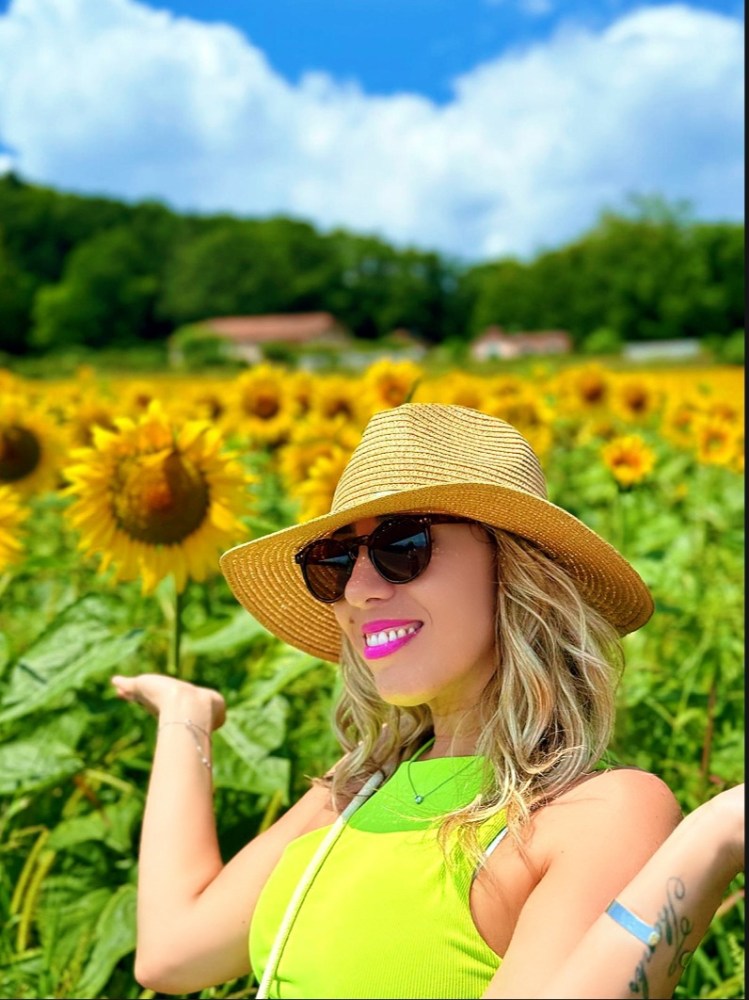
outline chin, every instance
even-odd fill
[[[421,690],[416,691],[399,688],[389,688],[377,683],[377,690],[380,697],[383,701],[391,705],[404,708],[421,706],[427,704],[430,699],[434,697],[434,692]]]

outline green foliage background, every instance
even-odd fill
[[[138,837],[154,739],[154,720],[115,698],[108,680],[112,673],[167,669],[175,600],[166,580],[151,598],[142,598],[138,584],[113,586],[81,561],[61,514],[65,501],[53,494],[34,500],[32,543],[25,562],[0,580],[0,996],[23,998],[150,998],[132,977]],[[625,640],[628,666],[619,694],[619,725],[611,751],[617,759],[656,772],[672,787],[686,812],[743,776],[743,479],[734,472],[704,464],[661,443],[657,475],[635,489],[621,492],[589,446],[557,447],[546,465],[554,501],[567,507],[627,553],[654,591],[657,613],[645,628]],[[185,596],[182,676],[220,689],[228,702],[228,723],[215,736],[216,809],[222,850],[227,859],[308,787],[308,776],[318,774],[337,757],[329,723],[337,686],[336,668],[280,644],[236,605],[221,577],[202,585],[191,584]],[[744,876],[737,879],[677,989],[677,998],[743,997]],[[289,522],[294,513],[265,466],[256,525],[266,531]],[[253,997],[253,983],[238,981],[200,992],[201,997]]]
[[[26,183],[12,173],[0,178],[0,351],[13,358],[81,349],[120,349],[137,345],[162,345],[175,328],[221,315],[288,313],[323,310],[331,313],[358,338],[377,339],[404,327],[431,344],[468,341],[492,323],[510,330],[566,329],[580,350],[602,328],[614,342],[686,338],[708,340],[714,348],[744,325],[744,226],[732,223],[698,223],[686,205],[635,196],[621,211],[604,211],[595,227],[567,245],[543,251],[530,260],[463,261],[415,248],[397,249],[380,239],[338,229],[324,234],[305,222],[288,218],[242,219],[228,215],[196,216],[175,213],[157,202],[127,204],[110,199],[77,196]]]

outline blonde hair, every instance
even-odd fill
[[[593,768],[605,752],[613,729],[616,687],[623,667],[623,651],[617,630],[584,601],[575,582],[564,569],[529,541],[483,524],[494,544],[497,575],[496,630],[496,668],[479,703],[480,718],[476,754],[484,757],[486,769],[485,791],[468,805],[444,815],[440,821],[440,839],[444,847],[454,831],[471,857],[479,858],[478,831],[481,823],[504,808],[510,832],[519,843],[533,809],[555,798]],[[427,706],[401,707],[385,703],[377,693],[370,671],[344,636],[341,661],[343,688],[335,716],[335,731],[346,754],[328,780],[335,801],[348,801],[365,779],[379,769],[390,775],[401,761],[411,756],[431,733],[431,716]]]

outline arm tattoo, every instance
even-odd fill
[[[693,928],[693,924],[686,915],[678,915],[677,906],[686,896],[686,887],[679,877],[672,877],[667,880],[666,891],[667,898],[654,926],[661,931],[661,941],[655,945],[649,945],[635,970],[634,977],[628,986],[633,994],[642,996],[643,1000],[650,1000],[650,986],[647,973],[647,967],[656,949],[668,946],[673,948],[674,954],[667,971],[670,977],[678,970],[683,971],[693,953],[685,948],[686,941]]]

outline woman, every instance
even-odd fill
[[[743,867],[743,800],[738,789],[717,797],[682,821],[673,794],[653,775],[634,769],[600,767],[613,722],[613,694],[621,664],[620,636],[645,624],[654,609],[650,594],[635,570],[604,540],[546,498],[544,475],[527,441],[506,422],[460,406],[409,404],[374,415],[342,476],[329,514],[234,548],[222,557],[222,568],[237,599],[283,641],[342,666],[344,691],[335,722],[344,753],[335,769],[225,865],[220,856],[211,802],[210,735],[224,720],[224,703],[217,692],[158,675],[113,679],[121,697],[144,703],[159,719],[159,733],[144,820],[140,860],[136,977],[161,992],[192,992],[255,970],[263,997],[589,997],[670,996],[689,953],[699,943],[730,879]]]

